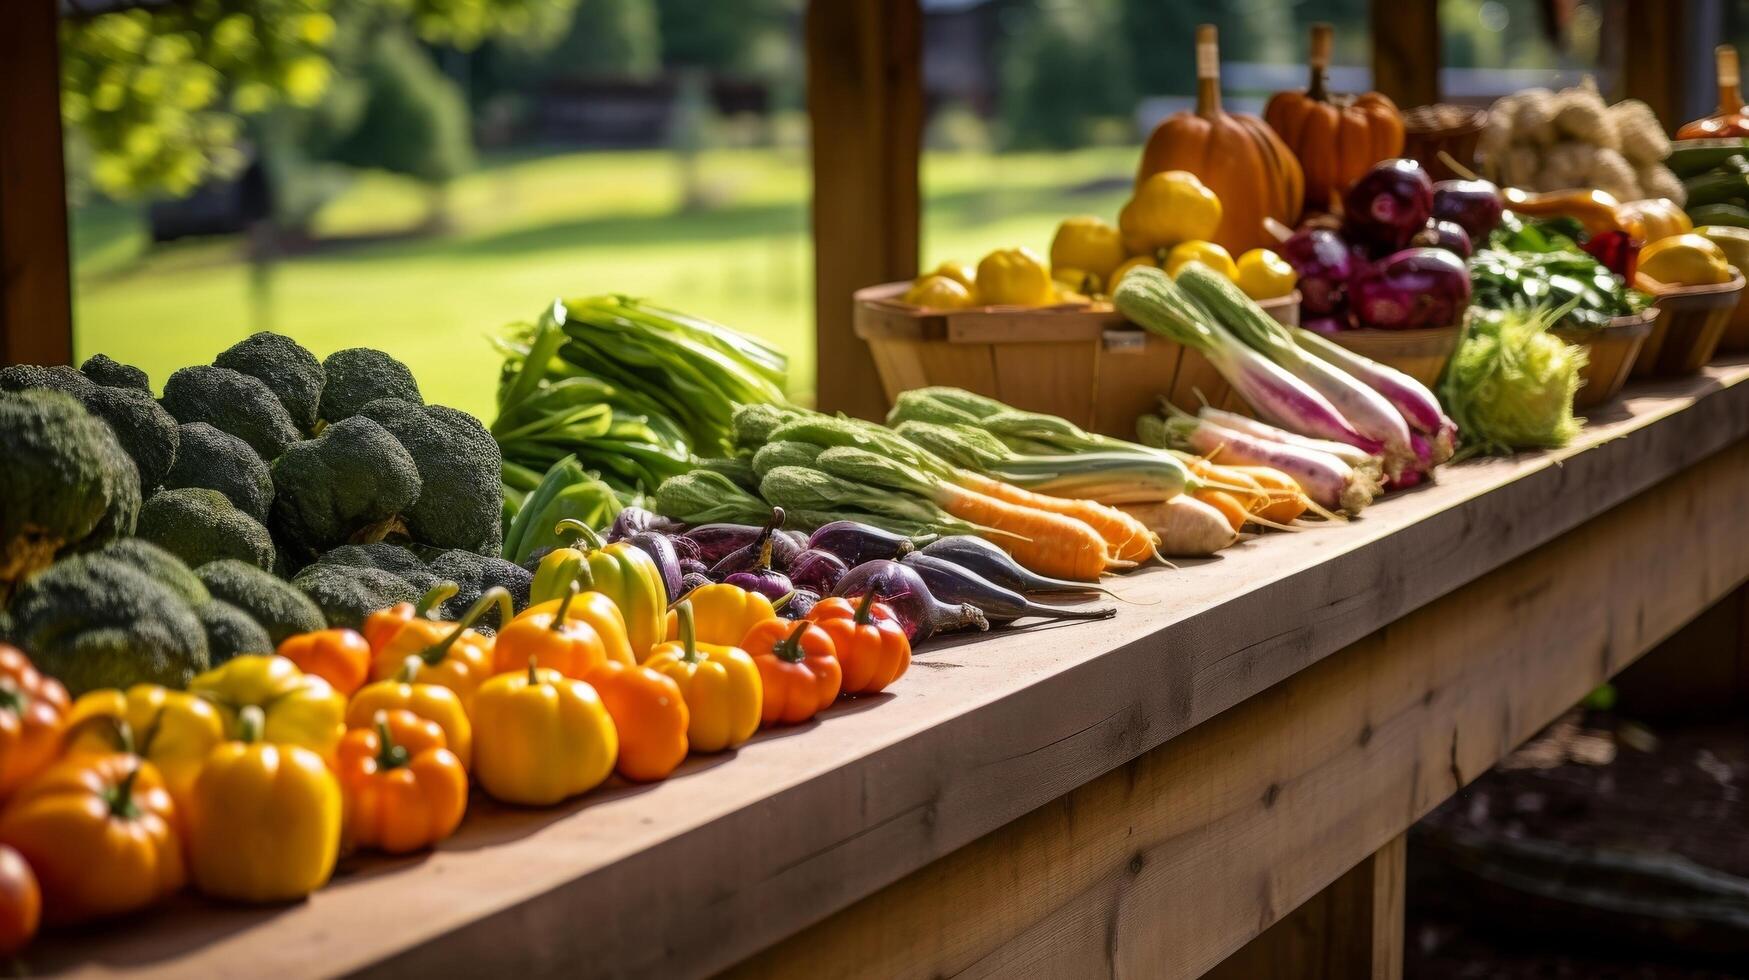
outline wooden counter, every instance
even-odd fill
[[[1409,824],[1585,693],[1749,576],[1749,360],[1737,360],[1690,379],[1631,386],[1568,450],[1443,468],[1438,483],[1381,501],[1352,523],[1250,540],[1216,560],[1116,579],[1125,602],[1114,620],[1042,627],[928,646],[892,693],[838,705],[813,724],[764,734],[735,752],[690,761],[673,779],[651,786],[613,785],[557,810],[517,811],[478,801],[462,832],[432,855],[402,861],[356,860],[310,901],[286,908],[235,909],[189,899],[117,927],[45,940],[26,958],[31,970],[297,976],[347,973],[701,975],[759,956],[748,972],[796,974],[1199,975],[1335,882],[1387,921],[1401,876],[1400,835]],[[1379,928],[1366,955],[1390,959],[1390,928]]]

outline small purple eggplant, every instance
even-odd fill
[[[848,573],[849,567],[836,555],[828,551],[810,548],[799,553],[789,566],[786,572],[798,588],[810,589],[823,594],[829,594],[844,575]]]
[[[896,559],[913,550],[913,544],[909,538],[858,522],[843,520],[826,524],[815,530],[808,540],[807,547],[832,553],[842,560],[848,567],[853,568],[866,562],[882,559]]]
[[[682,535],[693,543],[697,553],[694,557],[710,566],[714,566],[725,557],[758,539],[764,529],[757,526],[720,523],[699,525]]]
[[[884,559],[862,563],[854,568],[839,583],[833,595],[851,598],[871,593],[893,610],[912,645],[919,645],[937,633],[969,628],[988,630],[989,624],[985,614],[975,606],[968,604],[951,605],[938,601],[915,570],[898,562]]]
[[[619,512],[608,531],[606,541],[610,543],[628,539],[641,532],[654,531],[666,534],[678,533],[682,526],[665,517],[639,507],[626,507]]]
[[[777,611],[780,616],[793,620],[804,619],[821,598],[821,594],[806,588],[797,588],[778,606]]]
[[[775,601],[780,599],[794,591],[794,586],[786,574],[770,569],[761,571],[753,570],[733,572],[725,578],[722,583],[765,596],[769,600]]]
[[[667,601],[671,603],[677,600],[683,574],[676,551],[668,535],[654,530],[640,530],[625,539],[629,544],[648,555],[655,563],[661,575],[667,597]]]
[[[713,584],[712,580],[704,574],[695,572],[689,572],[682,576],[680,593],[682,597],[703,586]]]

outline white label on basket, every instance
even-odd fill
[[[1139,353],[1145,350],[1147,336],[1143,331],[1129,330],[1107,330],[1102,333],[1102,341],[1105,352],[1122,354]]]

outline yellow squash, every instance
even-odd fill
[[[1733,278],[1733,270],[1723,250],[1710,239],[1696,233],[1686,233],[1660,239],[1644,247],[1640,254],[1637,268],[1640,273],[1662,283],[1674,285],[1701,285],[1726,283]]]
[[[1055,302],[1056,293],[1053,281],[1044,261],[1032,250],[1023,247],[993,251],[982,259],[977,269],[978,297],[981,304],[993,306],[1045,306]]]
[[[1291,294],[1297,284],[1297,274],[1291,265],[1276,252],[1258,247],[1243,253],[1236,261],[1235,282],[1248,297],[1255,300],[1279,298]]]
[[[930,309],[963,309],[974,305],[974,298],[970,290],[955,280],[939,275],[930,275],[917,280],[903,296],[903,302],[909,305]]]
[[[1128,256],[1119,230],[1100,218],[1088,216],[1066,218],[1058,227],[1050,247],[1050,259],[1053,276],[1060,282],[1068,281],[1078,292],[1086,292],[1080,277],[1065,275],[1065,271],[1072,270],[1094,278],[1099,285],[1105,283]]]
[[[531,806],[551,805],[591,789],[606,779],[612,770],[618,753],[618,733],[601,699],[591,684],[531,665],[525,672],[499,674],[480,688],[474,703],[474,776],[489,795],[503,802]]]

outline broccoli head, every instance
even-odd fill
[[[271,654],[275,649],[266,631],[248,613],[229,603],[214,599],[195,609],[195,613],[205,633],[210,666],[218,666],[240,654],[248,653]]]
[[[32,389],[48,389],[80,397],[97,386],[91,380],[72,367],[64,365],[44,365],[21,364],[0,367],[0,391],[17,392]]]
[[[466,413],[442,406],[426,406],[398,399],[379,399],[366,404],[358,414],[379,423],[407,449],[419,470],[422,484],[421,496],[403,515],[411,539],[438,548],[497,554],[502,547],[502,456],[496,441],[476,419]]]
[[[179,425],[179,443],[176,460],[162,482],[167,489],[197,487],[213,490],[225,495],[235,507],[260,523],[267,523],[273,496],[273,485],[268,464],[243,440],[203,422]]]
[[[23,583],[9,609],[11,635],[42,670],[60,680],[74,696],[99,688],[126,688],[137,683],[153,683],[180,688],[209,666],[206,632],[193,607],[178,594],[131,563],[103,549],[62,560]]]
[[[242,439],[266,460],[273,460],[301,437],[291,416],[272,391],[259,379],[228,368],[200,365],[180,369],[171,375],[165,386],[162,404],[180,423],[205,422]]]
[[[58,554],[88,542],[97,543],[133,530],[139,504],[138,476],[109,427],[92,416],[71,397],[55,391],[31,390],[0,394],[0,494],[0,595],[17,580],[49,565]]]
[[[148,393],[129,388],[97,386],[80,397],[87,410],[107,422],[122,447],[138,469],[140,487],[149,488],[160,486],[176,460],[180,435],[176,421]]]
[[[210,600],[211,595],[194,571],[173,554],[158,546],[138,538],[125,538],[105,545],[99,552],[107,558],[127,564],[168,588],[191,606],[199,606]]]
[[[79,371],[98,386],[137,390],[148,394],[152,393],[149,377],[142,369],[116,361],[105,354],[99,353],[89,358],[80,366]]]
[[[326,625],[321,609],[297,588],[273,575],[244,561],[224,559],[199,566],[194,572],[213,598],[242,610],[264,629],[274,648],[290,636],[322,629]]]
[[[320,608],[329,627],[361,628],[364,618],[372,612],[403,602],[417,602],[423,593],[392,573],[374,568],[363,568],[346,565],[317,563],[307,566],[291,582],[304,593]]]
[[[326,379],[320,402],[320,417],[331,424],[354,416],[369,402],[382,398],[396,398],[416,404],[423,404],[423,398],[411,371],[403,364],[386,353],[368,348],[352,348],[338,351],[330,355],[322,364]]]
[[[427,566],[438,580],[455,582],[459,591],[442,606],[444,614],[452,619],[459,618],[488,590],[494,587],[502,587],[511,595],[514,608],[520,611],[528,605],[533,576],[527,569],[501,558],[460,550],[451,550],[440,555]],[[480,619],[483,625],[500,628],[498,611],[492,608]]]
[[[351,418],[328,426],[319,437],[295,444],[271,464],[275,494],[270,520],[287,564],[297,569],[331,548],[356,540],[380,540],[419,497],[421,483],[416,463],[401,444],[381,426],[367,418]]]
[[[145,501],[141,509],[137,532],[140,538],[158,545],[194,567],[227,557],[242,560],[264,569],[272,569],[275,558],[274,544],[266,528],[238,509],[220,492],[203,488],[180,488],[161,491]]]
[[[213,362],[215,366],[232,369],[260,380],[275,394],[297,426],[305,432],[314,431],[325,381],[324,368],[311,353],[289,337],[268,332],[258,332],[222,352]]]

